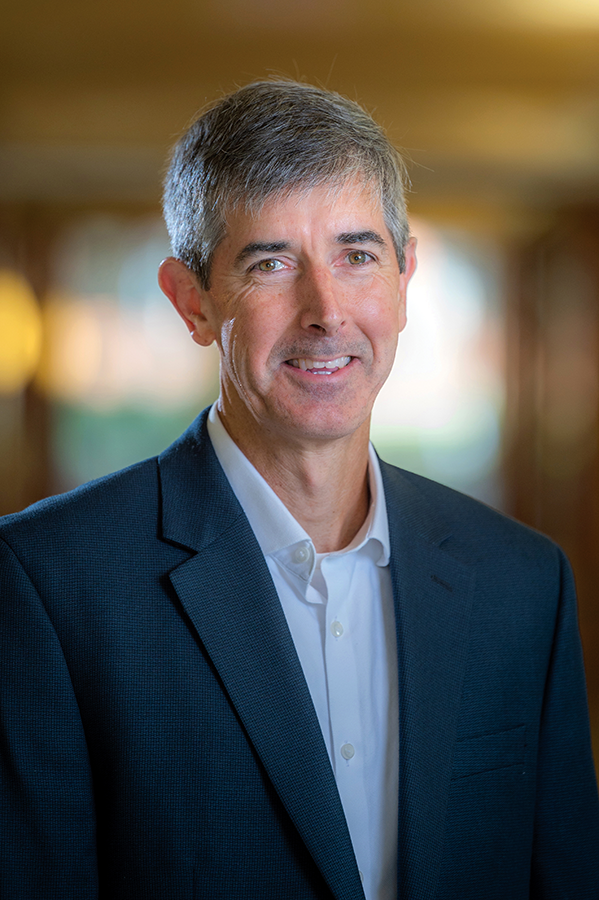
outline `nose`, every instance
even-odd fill
[[[316,331],[321,334],[333,335],[342,327],[345,322],[343,307],[343,297],[341,287],[327,267],[312,267],[304,273],[299,285],[300,297],[299,297],[301,313],[300,322],[302,328],[312,332]]]

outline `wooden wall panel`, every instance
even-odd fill
[[[599,764],[599,403],[599,208],[565,212],[554,229],[514,255],[512,287],[508,324],[508,388],[505,480],[509,511],[518,518],[552,537],[565,549],[573,565],[578,588],[580,619],[588,680],[596,760]]]

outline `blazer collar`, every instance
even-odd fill
[[[161,498],[161,510],[160,535],[163,539],[197,551],[208,545],[223,534],[243,517],[243,513],[216,458],[205,425],[209,410],[205,410],[182,435],[158,457]]]

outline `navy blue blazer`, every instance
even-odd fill
[[[271,579],[253,533],[214,455],[203,417],[161,456],[4,519],[0,528],[1,753],[0,896],[4,900],[198,900],[315,900],[364,900],[359,875],[330,765],[305,680]],[[548,539],[449,489],[382,464],[389,517],[400,679],[399,897],[403,900],[508,900],[599,897],[599,820],[572,580],[562,553]]]

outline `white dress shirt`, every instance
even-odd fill
[[[398,677],[394,610],[389,564],[389,531],[379,462],[371,445],[369,460],[370,509],[363,525],[346,549],[330,553],[316,553],[312,540],[226,432],[214,404],[209,414],[208,430],[216,455],[253,529],[273,579],[308,686],[333,769],[367,900],[397,900],[398,742]],[[298,752],[310,752],[297,735]]]

